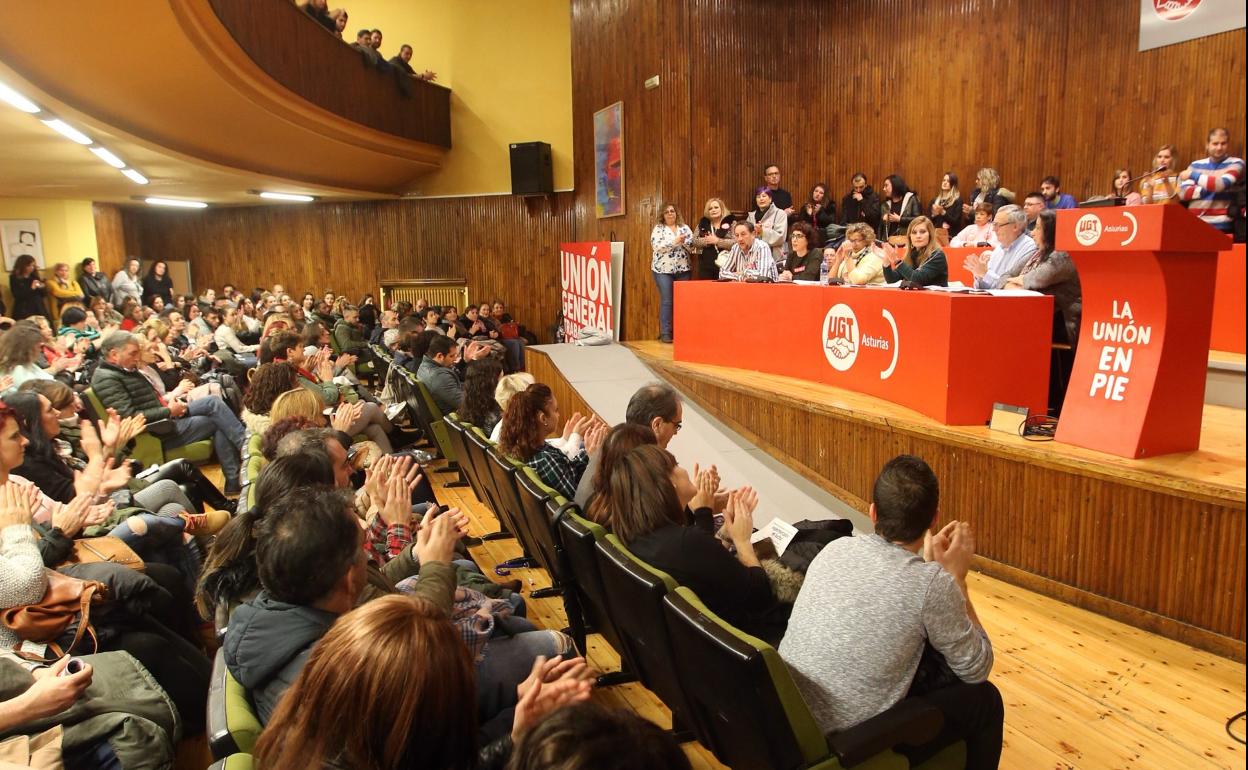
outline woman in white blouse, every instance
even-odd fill
[[[690,253],[693,248],[693,234],[673,203],[661,206],[659,219],[651,233],[652,257],[652,271],[660,296],[660,341],[670,344],[673,340],[673,298],[675,281],[691,279]]]
[[[214,331],[214,339],[219,349],[229,350],[240,364],[247,368],[251,368],[257,365],[256,351],[260,348],[258,344],[249,345],[245,344],[238,338],[237,333],[246,331],[246,327],[241,320],[239,312],[236,308],[228,307],[223,312],[222,321]]]
[[[777,264],[783,264],[783,249],[787,236],[788,218],[785,212],[774,205],[770,189],[764,186],[756,190],[756,209],[749,212],[747,220],[755,225],[757,237],[761,238],[771,248],[773,259]]]

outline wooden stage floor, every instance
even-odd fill
[[[1184,770],[1244,767],[1245,749],[1228,737],[1223,726],[1229,717],[1245,707],[1245,665],[1160,637],[981,574],[971,573],[968,583],[979,615],[994,644],[996,660],[992,678],[1003,694],[1006,710],[1002,767],[1012,770],[1106,770],[1112,768]],[[636,683],[595,690],[593,698],[607,706],[631,710],[663,727],[671,728],[670,713],[653,693]],[[549,575],[539,568],[512,571],[523,583],[529,618],[544,628],[561,629],[568,625],[561,598],[531,599],[531,591],[550,586]],[[469,488],[438,488],[440,499],[469,513],[472,535],[496,531],[499,523]],[[494,540],[471,549],[473,557],[488,575],[500,561],[522,555],[516,540]],[[600,671],[618,670],[619,656],[598,634],[589,635],[587,655],[591,664]],[[683,746],[695,770],[723,768],[703,745],[693,741]],[[1242,737],[1243,721],[1234,728]]]
[[[865,512],[873,479],[883,463],[900,452],[924,456],[942,481],[942,520],[957,518],[975,525],[981,550],[975,565],[982,572],[1057,599],[1242,662],[1245,654],[1245,412],[1224,407],[1206,406],[1202,447],[1198,452],[1132,461],[1052,442],[1035,442],[978,427],[948,426],[878,398],[796,379],[731,368],[674,362],[670,345],[645,342],[626,344],[656,374],[749,441],[857,509]],[[530,369],[560,393],[571,389],[548,359],[535,351]]]

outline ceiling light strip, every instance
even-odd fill
[[[98,146],[89,147],[90,151],[106,163],[116,169],[124,169],[127,164],[106,148]]]
[[[313,202],[315,198],[309,195],[263,191],[259,193],[259,197],[272,200],[292,202]]]
[[[199,201],[172,199],[153,197],[146,197],[145,202],[150,205],[181,208],[185,208],[202,209],[207,207],[207,203]]]
[[[149,180],[143,175],[137,171],[131,168],[126,168],[121,171],[121,173],[136,183],[141,185],[145,185],[149,183]]]
[[[0,100],[21,111],[32,114],[36,114],[40,112],[41,108],[31,100],[12,88],[5,84],[0,83]]]
[[[93,144],[93,140],[82,132],[60,119],[54,118],[42,120],[44,124],[74,142],[84,145],[89,145]]]

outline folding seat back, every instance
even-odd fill
[[[219,648],[214,659],[208,696],[206,730],[211,754],[216,761],[237,753],[250,753],[259,737],[262,727],[244,688],[230,674],[224,661],[224,651]]]

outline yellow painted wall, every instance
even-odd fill
[[[422,196],[448,196],[510,192],[509,145],[514,142],[543,141],[551,143],[555,190],[573,188],[572,141],[572,102],[569,0],[482,0],[450,2],[443,0],[350,0],[348,29],[344,35],[352,40],[361,27],[383,30],[382,52],[387,59],[397,54],[401,44],[410,43],[415,48],[411,65],[418,71],[434,69],[439,83],[452,88],[452,148],[442,169],[418,181],[415,192]]]
[[[0,219],[35,219],[39,221],[46,267],[50,269],[52,265],[62,261],[74,265],[87,257],[98,258],[92,202],[80,200],[0,198]],[[12,298],[8,289],[7,272],[3,284],[3,296],[7,307],[12,308]],[[44,275],[51,275],[45,269]]]

